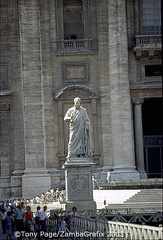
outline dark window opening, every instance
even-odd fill
[[[162,76],[162,65],[146,65],[145,68],[145,77],[152,76]]]
[[[147,173],[148,178],[158,178],[162,177],[162,167],[163,169],[162,160],[162,154],[163,148],[162,144],[163,128],[162,121],[163,123],[163,103],[161,98],[154,98],[152,99],[145,99],[142,109],[143,132],[144,138],[144,151],[145,165],[145,169]]]
[[[81,0],[66,1],[64,0],[63,3],[63,19],[64,35],[64,39],[83,39],[84,37],[84,32],[83,13],[83,5]]]
[[[145,100],[142,107],[143,126],[143,135],[159,135],[163,134],[163,123],[162,125],[163,119],[163,103],[162,98],[154,98],[152,99],[145,99]]]
[[[77,35],[71,35],[71,39],[77,39]]]

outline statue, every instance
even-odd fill
[[[63,120],[69,122],[69,138],[68,149],[68,153],[67,160],[71,157],[88,157],[92,155],[92,148],[91,125],[90,120],[87,114],[86,109],[81,106],[80,107],[81,99],[77,97],[77,98],[74,99],[74,106],[67,111]]]

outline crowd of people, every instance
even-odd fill
[[[56,189],[55,191],[52,187],[51,189],[49,189],[46,193],[42,192],[41,196],[37,196],[33,199],[33,203],[50,203],[60,201],[60,202],[65,201],[66,196],[65,194],[65,190],[64,188],[60,190],[61,189],[57,188]]]
[[[44,237],[40,236],[40,232],[46,232],[47,230],[47,221],[51,222],[51,221],[46,211],[48,206],[44,205],[42,209],[38,204],[37,209],[37,210],[35,214],[31,211],[31,206],[29,206],[25,200],[26,199],[20,199],[22,200],[17,200],[2,202],[0,204],[0,216],[2,228],[2,234],[5,234],[7,239],[12,239],[13,234],[18,232],[20,233],[24,232],[31,233],[37,233],[37,239],[44,239]],[[60,219],[60,226],[58,230],[58,232],[62,232],[62,236],[63,236],[63,232],[67,232],[71,230],[72,225],[73,221],[73,218],[76,214],[77,208],[73,206],[72,211],[71,211],[67,217],[61,216]],[[22,235],[16,237],[18,238],[16,239],[21,240],[22,239]],[[29,240],[31,239],[31,235],[29,235]]]
[[[34,204],[45,204],[52,203],[57,201],[61,202],[65,200],[65,190],[63,189],[56,188],[55,190],[52,188],[45,193],[43,191],[41,194],[34,197],[26,199],[25,198],[21,199],[14,199],[10,201],[1,201],[0,204],[0,217],[2,228],[2,234],[7,234],[7,239],[12,239],[12,236],[16,230],[21,232],[23,230],[28,232],[39,231],[45,231],[46,222],[49,218],[46,212],[48,206],[44,206],[42,210],[39,205],[38,207],[37,205],[37,211],[35,215],[31,210],[31,205]],[[19,240],[22,237],[18,237]]]
[[[46,219],[50,221],[46,212],[48,206],[44,206],[42,210],[38,205],[36,215],[35,213],[35,216],[31,210],[31,206],[27,205],[23,202],[23,200],[20,201],[16,200],[17,201],[5,202],[1,202],[0,207],[0,214],[2,229],[2,234],[7,234],[7,239],[12,239],[12,235],[13,236],[15,231],[17,231],[20,233],[23,231],[30,233],[30,232],[41,231],[45,231],[46,221]],[[21,233],[17,238],[18,240],[22,239]],[[29,240],[31,239],[29,236]]]
[[[50,189],[46,192],[47,193],[43,192],[42,191],[41,195],[38,195],[34,197],[29,199],[25,199],[26,204],[45,204],[59,201],[61,202],[65,201],[65,190],[64,188],[60,190],[61,189],[57,188],[55,190],[52,188]]]

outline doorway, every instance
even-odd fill
[[[145,169],[147,173],[147,177],[150,178],[161,178],[162,176],[163,165],[162,164],[162,153],[163,147],[162,143],[163,129],[163,125],[162,116],[163,118],[162,109],[162,99],[160,98],[152,98],[148,99],[145,99],[144,102],[142,109],[143,132],[144,144]]]

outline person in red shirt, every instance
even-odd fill
[[[31,207],[29,206],[26,207],[25,218],[25,228],[26,232],[33,232],[34,231],[34,227],[33,212],[31,211]],[[29,240],[31,239],[30,237]]]

